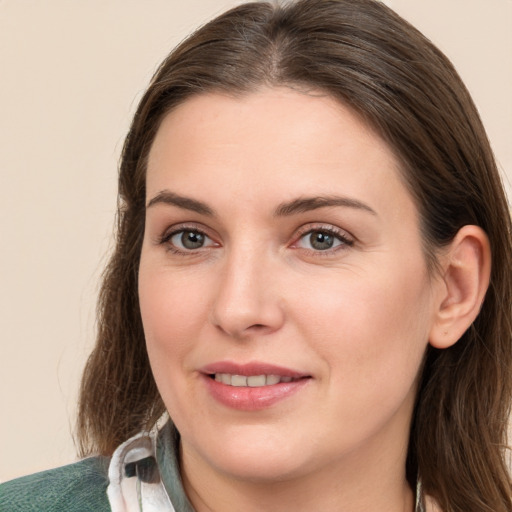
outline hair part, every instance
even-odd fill
[[[393,149],[401,165],[402,176],[419,209],[426,259],[430,269],[436,268],[436,251],[450,242],[464,224],[479,225],[489,236],[493,262],[489,289],[477,320],[454,346],[443,350],[427,348],[412,424],[407,462],[408,479],[412,482],[420,473],[425,491],[434,497],[445,512],[504,512],[512,509],[512,487],[505,461],[507,427],[512,393],[512,227],[507,203],[489,142],[471,97],[448,59],[413,27],[381,3],[373,0],[301,0],[281,6],[258,2],[240,5],[204,26],[179,45],[159,67],[139,105],[124,146],[120,165],[116,247],[104,275],[98,306],[98,339],[83,374],[77,430],[82,455],[97,452],[108,455],[127,438],[150,426],[164,410],[148,361],[138,301],[137,281],[145,218],[145,174],[148,154],[163,117],[191,96],[215,91],[238,96],[265,86],[284,86],[324,92],[355,110]]]

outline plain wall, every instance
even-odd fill
[[[238,1],[216,0],[81,0],[0,0],[0,220],[1,252],[0,311],[2,340],[0,346],[0,481],[72,461],[76,459],[72,436],[80,372],[94,341],[94,309],[100,275],[110,246],[116,201],[117,164],[124,137],[137,102],[156,67],[169,50],[197,26]],[[512,182],[512,0],[391,0],[386,2],[430,37],[454,62],[478,105],[503,173]]]

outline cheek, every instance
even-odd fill
[[[171,273],[160,270],[155,270],[148,266],[141,265],[139,276],[139,298],[142,319],[148,352],[153,369],[157,373],[159,365],[172,365],[179,364],[186,353],[193,346],[201,325],[205,323],[207,317],[204,293],[200,293],[200,286],[198,282],[177,273]]]
[[[205,321],[205,307],[202,302],[204,294],[199,293],[200,286],[193,280],[182,279],[179,273],[172,273],[141,266],[139,277],[139,299],[148,355],[154,379],[167,409],[176,423],[185,424],[188,416],[187,404],[190,400],[183,401],[182,397],[189,397],[191,383],[183,378],[184,372],[191,365],[187,363],[190,354],[194,351],[200,337],[199,333]]]
[[[373,394],[397,383],[406,386],[414,381],[427,345],[431,318],[428,282],[423,268],[412,267],[408,273],[402,268],[389,266],[386,271],[364,275],[344,275],[338,280],[332,279],[317,283],[314,289],[297,294],[301,299],[297,307],[301,313],[301,325],[315,345],[316,349],[331,373],[330,378],[345,387],[349,386],[355,394],[361,389],[373,388]]]

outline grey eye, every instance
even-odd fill
[[[198,249],[204,247],[209,239],[206,235],[197,231],[189,230],[183,230],[176,233],[170,238],[170,242],[175,246],[181,249],[191,250]]]
[[[325,251],[341,245],[351,245],[349,241],[345,239],[342,235],[337,235],[328,231],[317,229],[304,234],[300,239],[297,245],[302,248],[317,251]]]
[[[335,237],[328,233],[317,231],[309,234],[309,242],[312,248],[319,250],[324,250],[329,249],[333,247],[335,242]]]

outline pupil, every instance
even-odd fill
[[[315,232],[310,235],[310,242],[312,247],[318,250],[325,250],[330,248],[333,246],[334,240],[333,236],[329,234],[320,232]]]
[[[181,241],[184,247],[188,249],[194,249],[199,248],[203,245],[204,241],[204,236],[200,233],[189,231],[185,231],[181,237]]]

